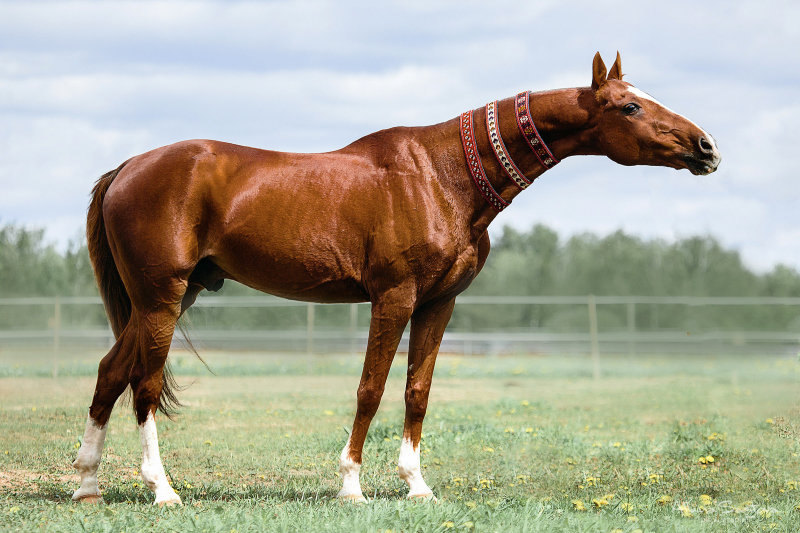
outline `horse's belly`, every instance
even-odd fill
[[[351,254],[325,246],[315,246],[313,242],[283,243],[277,240],[272,242],[235,239],[229,239],[226,246],[212,257],[214,262],[226,272],[224,276],[266,293],[290,299],[330,303],[367,301],[369,298],[362,284],[360,269],[352,265]]]

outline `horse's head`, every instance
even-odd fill
[[[608,73],[599,52],[594,56],[592,90],[595,99],[592,104],[596,128],[596,141],[600,152],[616,162],[625,165],[651,165],[672,167],[677,169],[686,168],[696,175],[714,172],[722,160],[713,137],[691,121],[669,109],[647,94],[622,80],[621,60],[619,53],[614,64]]]

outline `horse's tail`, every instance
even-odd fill
[[[88,250],[97,283],[115,339],[119,337],[129,321],[131,314],[131,300],[124,286],[111,252],[103,216],[103,202],[106,192],[117,175],[125,165],[124,162],[120,167],[105,174],[97,180],[93,188],[91,201],[88,209],[86,234]]]
[[[87,243],[89,255],[107,316],[115,338],[119,338],[131,318],[131,300],[123,283],[111,251],[103,215],[103,201],[106,193],[115,178],[128,161],[116,169],[108,172],[99,178],[93,188],[87,218]],[[158,409],[170,418],[181,404],[176,396],[181,387],[176,383],[168,362],[163,369],[161,394],[159,398]],[[127,354],[125,362],[131,369],[140,355],[137,348],[135,353]],[[184,330],[184,335],[188,338]]]

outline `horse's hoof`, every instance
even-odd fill
[[[182,506],[182,502],[180,498],[176,496],[175,498],[167,499],[161,501],[157,501],[154,503],[160,507],[168,506],[167,507],[177,506]]]
[[[431,491],[427,493],[413,494],[409,494],[406,499],[417,502],[427,502],[438,503],[438,500]]]
[[[73,498],[73,501],[77,503],[88,504],[98,504],[103,503],[102,496],[98,494],[95,495],[91,494],[87,494],[77,498]]]
[[[340,494],[336,496],[340,502],[346,503],[363,504],[367,503],[367,501],[363,494]]]

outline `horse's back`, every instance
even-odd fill
[[[360,301],[368,298],[362,281],[370,235],[392,204],[385,170],[376,165],[370,155],[351,150],[317,154],[297,154],[269,151],[215,141],[200,140],[175,143],[130,159],[107,192],[104,211],[110,236],[116,241],[116,254],[136,272],[145,272],[148,278],[170,277],[187,278],[200,259],[209,258],[229,277],[264,291],[292,298],[329,301]]]

